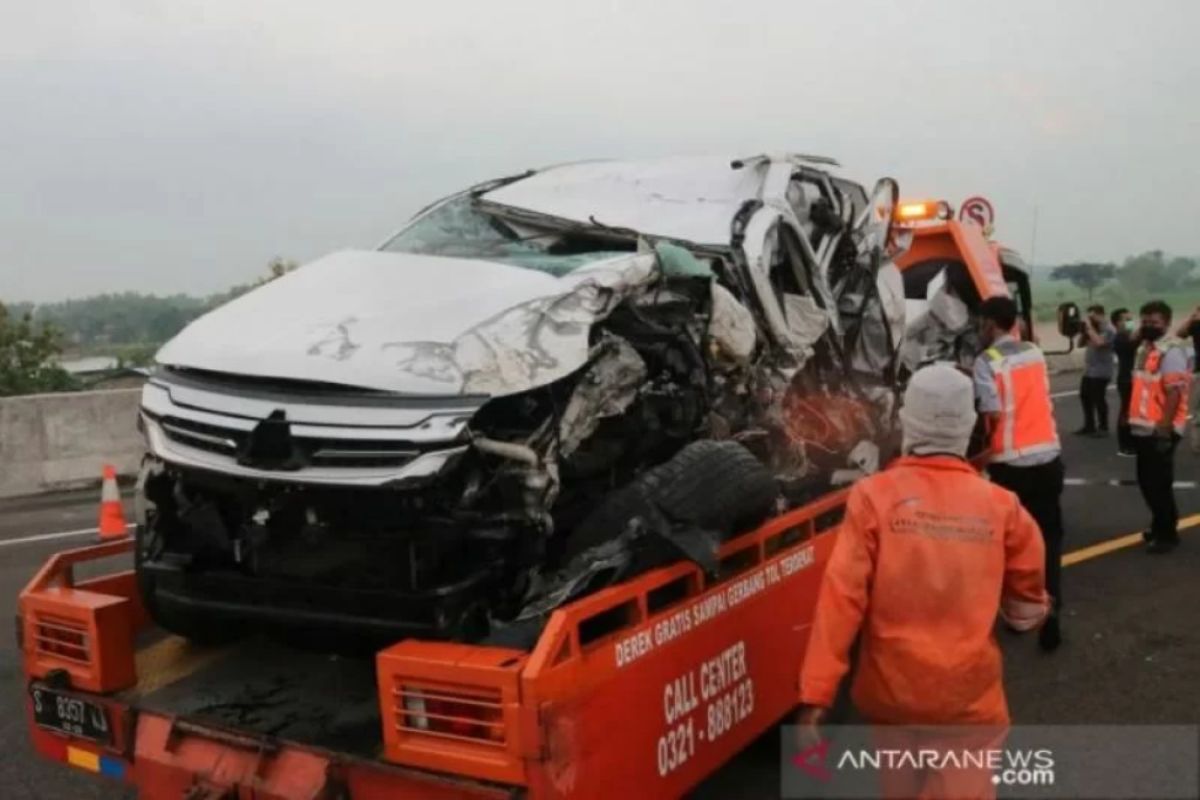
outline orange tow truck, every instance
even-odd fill
[[[982,198],[970,198],[961,206],[964,212],[974,212],[982,203],[987,210],[986,216],[963,212],[956,220],[953,208],[944,200],[909,201],[898,204],[895,215],[898,224],[912,232],[912,244],[895,260],[904,279],[906,301],[920,303],[926,300],[928,286],[941,276],[953,285],[959,297],[971,307],[993,296],[1011,296],[1015,301],[1026,331],[1033,331],[1031,282],[1028,268],[1017,252],[991,240],[992,221],[990,204]]]
[[[154,628],[141,604],[132,569],[104,573],[99,562],[116,557],[128,560],[135,544],[129,539],[58,553],[45,564],[20,595],[17,629],[26,681],[26,713],[34,748],[43,756],[135,787],[142,798],[304,800],[677,797],[697,786],[792,710],[818,590],[844,510],[845,492],[838,490],[722,544],[715,578],[687,561],[655,570],[555,609],[531,650],[407,639],[364,659],[329,656],[277,643],[244,642],[230,648],[203,648]],[[942,219],[920,226],[902,274],[915,293],[927,263],[964,263],[981,296],[1010,289],[1003,258],[972,225]]]
[[[709,578],[689,562],[655,570],[555,610],[532,651],[407,640],[385,649],[365,663],[264,643],[225,649],[203,649],[150,627],[130,570],[86,578],[76,575],[103,559],[130,554],[130,539],[59,553],[47,562],[20,596],[18,630],[28,688],[27,715],[34,746],[40,755],[135,786],[143,799],[370,800],[381,798],[548,798],[675,797],[697,785],[794,708],[797,678],[820,581],[843,512],[844,496],[840,491],[777,518],[721,546],[719,578]]]

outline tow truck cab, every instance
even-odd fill
[[[1017,252],[990,240],[988,231],[975,223],[953,219],[953,209],[944,201],[903,202],[897,207],[896,221],[912,234],[911,246],[895,260],[903,276],[907,318],[914,319],[927,308],[929,298],[946,282],[973,312],[983,300],[996,296],[1009,296],[1016,302],[1020,318],[1027,333],[1033,331],[1032,295],[1028,268]]]

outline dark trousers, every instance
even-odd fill
[[[1039,526],[1045,543],[1046,567],[1046,588],[1053,598],[1056,611],[1062,604],[1061,569],[1063,539],[1064,535],[1060,502],[1064,484],[1064,467],[1061,457],[1045,464],[1025,467],[994,463],[987,468],[992,481],[1016,494],[1021,504]]]
[[[1174,492],[1174,455],[1180,437],[1173,434],[1169,440],[1154,436],[1135,436],[1136,465],[1139,487],[1152,516],[1149,539],[1178,540],[1178,513]]]
[[[1129,409],[1132,392],[1132,384],[1131,379],[1118,378],[1117,384],[1120,401],[1119,411],[1117,421],[1118,449],[1129,452],[1134,451],[1134,440],[1129,423]]]
[[[1083,412],[1084,430],[1108,431],[1108,407],[1106,393],[1110,378],[1085,377],[1081,379],[1079,393]]]

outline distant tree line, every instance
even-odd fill
[[[63,343],[68,349],[93,350],[93,346],[158,345],[167,341],[198,316],[246,292],[295,268],[295,262],[277,258],[268,263],[266,274],[253,282],[236,286],[226,291],[205,297],[181,294],[161,296],[131,292],[108,294],[43,304],[15,304],[9,308],[14,315],[29,314],[34,322],[52,326],[61,332]]]
[[[58,365],[64,353],[115,355],[125,366],[141,366],[149,363],[156,349],[200,315],[294,269],[295,262],[276,257],[267,266],[266,274],[256,280],[207,297],[184,295],[159,296],[130,292],[103,295],[36,305],[28,303],[0,304],[0,396],[78,389],[78,383]]]
[[[1153,296],[1170,296],[1181,292],[1200,291],[1200,259],[1180,256],[1169,257],[1159,249],[1126,258],[1121,264],[1086,262],[1060,265],[1051,269],[1050,276],[1051,280],[1068,282],[1087,293],[1087,298],[1090,302],[1098,291],[1113,298],[1125,297],[1138,298]]]

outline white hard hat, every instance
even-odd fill
[[[965,455],[976,420],[973,384],[971,380],[947,362],[938,362],[918,370],[909,381],[900,415],[903,431],[903,453],[926,454],[941,453]]]

